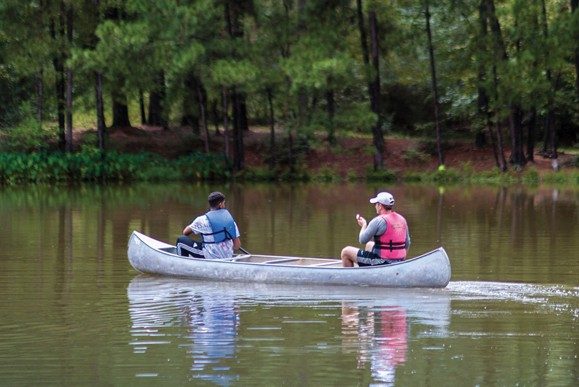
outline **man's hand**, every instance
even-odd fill
[[[367,224],[366,219],[361,216],[358,214],[356,214],[356,219],[358,224],[361,228],[365,228]]]

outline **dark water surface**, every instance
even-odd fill
[[[579,189],[400,186],[384,187],[357,185],[254,185],[216,186],[194,185],[59,188],[51,187],[0,188],[0,385],[180,385],[190,382],[196,385],[532,385],[573,386],[579,384]],[[356,243],[355,213],[371,218],[373,209],[367,199],[383,187],[395,195],[398,210],[408,218],[412,236],[411,256],[443,245],[451,258],[453,277],[447,289],[404,290],[218,283],[153,277],[137,274],[128,263],[126,253],[128,236],[134,228],[161,240],[173,241],[187,223],[206,208],[207,193],[218,188],[227,194],[229,208],[238,221],[245,249],[257,253],[337,257],[343,245]]]

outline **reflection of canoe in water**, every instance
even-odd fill
[[[131,264],[135,269],[144,273],[199,279],[227,281],[274,283],[298,285],[325,285],[376,286],[385,287],[445,287],[450,281],[451,271],[449,258],[442,247],[417,257],[398,263],[374,267],[352,268],[342,268],[340,261],[333,259],[261,255],[240,255],[228,260],[214,260],[177,256],[174,246],[156,240],[134,230],[129,240],[128,257]]]
[[[192,299],[199,297],[214,299],[217,303],[229,300],[238,306],[259,304],[278,305],[286,304],[294,306],[305,305],[318,305],[322,303],[337,303],[355,307],[369,307],[375,310],[383,311],[404,310],[405,314],[415,322],[433,327],[440,333],[445,332],[449,322],[451,301],[450,293],[443,289],[392,289],[382,290],[366,287],[356,287],[305,285],[296,290],[296,286],[280,284],[222,282],[140,275],[133,278],[127,288],[127,294],[133,318],[137,320],[154,318],[158,320],[161,310],[169,310],[173,307],[190,305]]]

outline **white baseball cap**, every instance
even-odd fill
[[[375,198],[371,198],[369,202],[373,204],[378,203],[388,206],[393,206],[395,202],[394,198],[390,193],[386,192],[380,192]]]

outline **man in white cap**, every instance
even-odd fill
[[[359,242],[366,245],[364,250],[352,246],[348,246],[343,249],[341,253],[342,265],[345,267],[353,267],[356,263],[360,266],[371,266],[395,263],[403,261],[406,258],[407,250],[410,244],[410,238],[407,223],[404,217],[392,210],[395,202],[393,196],[387,192],[381,192],[375,197],[370,199],[370,203],[375,205],[377,216],[368,223],[365,219],[358,214],[356,216],[357,223],[361,228],[359,234]]]

